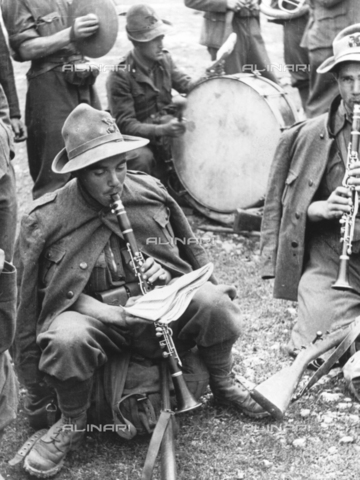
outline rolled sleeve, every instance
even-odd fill
[[[37,31],[35,19],[23,0],[5,0],[2,7],[3,19],[9,35],[9,43],[15,60],[22,61],[21,57],[19,53],[19,48],[23,42],[40,36]]]

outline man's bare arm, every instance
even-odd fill
[[[60,31],[52,35],[30,39],[22,43],[19,48],[19,52],[22,60],[26,61],[41,58],[57,52],[74,41],[89,37],[97,31],[99,27],[98,17],[94,14],[89,14],[85,16],[76,18],[73,26]]]

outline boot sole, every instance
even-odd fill
[[[228,402],[218,398],[214,397],[214,399],[215,403],[219,404],[219,405],[231,407],[236,409],[240,411],[247,416],[252,418],[259,419],[270,417],[270,415],[267,411],[257,413],[248,410],[244,407],[241,406],[241,404],[237,404],[229,401]]]
[[[35,476],[39,478],[47,478],[51,477],[55,475],[60,471],[64,464],[64,459],[61,460],[58,465],[49,470],[45,471],[38,470],[28,464],[28,458],[26,457],[24,461],[24,467],[25,471],[29,473],[30,475]]]
[[[63,459],[53,468],[46,471],[38,470],[31,466],[28,462],[28,456],[26,456],[24,462],[23,467],[30,475],[35,476],[39,478],[49,478],[56,475],[60,471],[64,465],[64,461],[66,457],[66,454]],[[78,450],[82,445],[84,441],[83,437],[81,440],[76,443],[72,445],[68,453]]]

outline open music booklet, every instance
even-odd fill
[[[178,319],[184,313],[197,290],[209,279],[212,274],[214,267],[213,263],[209,263],[198,269],[174,279],[172,282],[165,286],[160,286],[135,300],[134,304],[128,307],[124,307],[125,311],[131,315],[153,321],[159,321],[166,324]]]

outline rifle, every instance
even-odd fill
[[[303,347],[300,351],[292,364],[276,373],[268,379],[253,389],[250,393],[252,398],[258,403],[277,420],[281,421],[289,405],[303,396],[322,376],[327,374],[336,361],[345,353],[360,334],[360,317],[357,317],[348,327],[339,329],[329,334],[324,338],[320,332],[317,333],[315,339],[307,348]],[[337,347],[333,353],[315,373],[308,383],[299,394],[293,398],[293,395],[309,363],[334,347]]]

